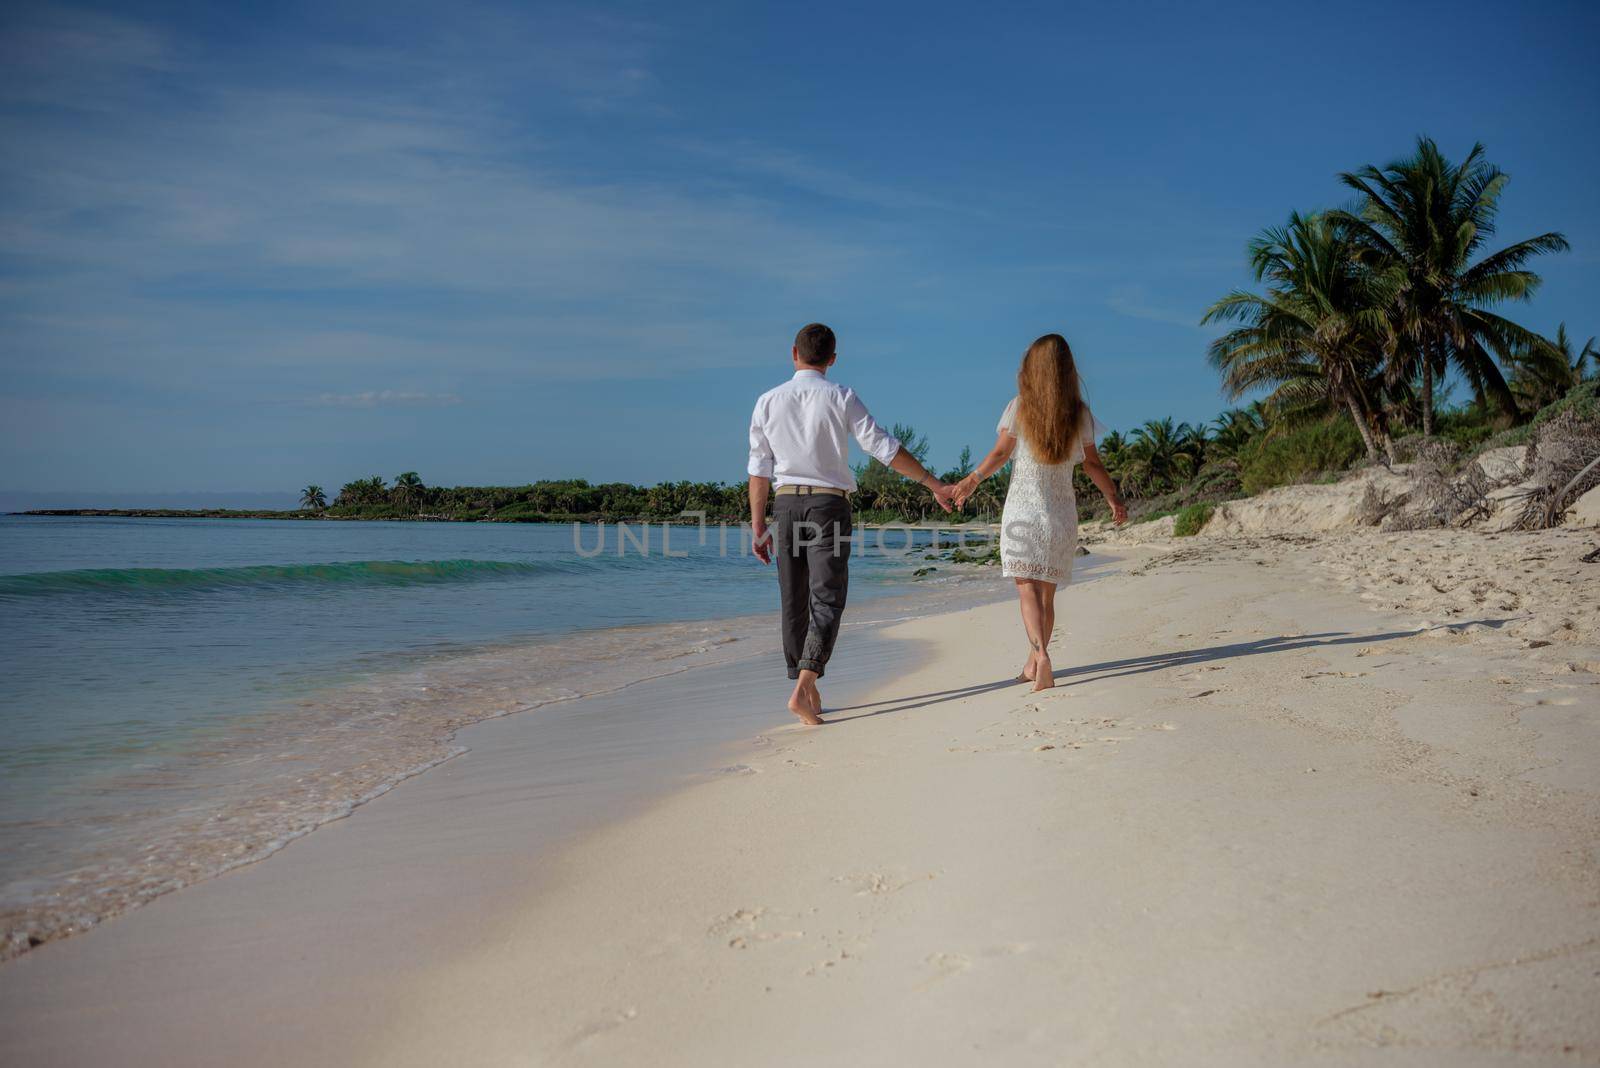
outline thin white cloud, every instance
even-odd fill
[[[309,399],[306,403],[315,407],[354,408],[406,407],[447,407],[461,404],[462,400],[457,394],[391,390],[387,389],[344,394],[323,393]]]
[[[1117,314],[1127,317],[1199,330],[1207,330],[1199,324],[1200,313],[1188,313],[1162,305],[1152,298],[1147,288],[1141,285],[1117,287],[1104,301],[1105,306]]]
[[[564,100],[570,115],[627,104],[652,115],[650,60],[660,33],[647,25],[569,15],[561,24],[497,11],[467,41],[448,34],[424,47],[310,50],[312,71],[292,88],[243,81],[226,66],[207,67],[203,51],[132,22],[89,17],[79,33],[69,12],[51,11],[40,83],[0,73],[0,103],[33,104],[51,83],[70,119],[26,105],[0,115],[0,185],[17,194],[0,203],[0,237],[16,270],[0,289],[0,327],[9,334],[4,363],[84,384],[199,384],[254,372],[275,392],[310,396],[323,374],[273,382],[270,372],[383,367],[384,377],[427,381],[447,360],[453,370],[589,379],[738,364],[749,358],[755,327],[795,292],[810,302],[849,292],[862,273],[883,268],[881,247],[858,221],[802,219],[762,195],[644,174],[596,181],[505,107],[516,77],[533,78],[546,110]],[[183,107],[172,106],[172,80],[183,83]]]
[[[747,140],[728,145],[721,145],[698,141],[681,142],[681,147],[736,172],[745,172],[768,182],[777,182],[799,190],[842,201],[901,211],[939,211],[978,215],[984,214],[981,201],[954,202],[902,184],[877,181],[855,174],[846,166],[820,164],[804,154]]]

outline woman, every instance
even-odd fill
[[[1047,645],[1055,627],[1054,596],[1058,585],[1069,583],[1077,545],[1077,510],[1072,471],[1079,462],[1110,505],[1115,523],[1126,521],[1126,508],[1093,443],[1099,427],[1084,401],[1072,352],[1062,335],[1052,334],[1037,339],[1026,351],[1018,375],[1018,396],[1007,405],[999,423],[997,443],[978,468],[956,485],[956,502],[963,505],[984,479],[1015,459],[1001,523],[1001,555],[1003,574],[1016,582],[1031,652],[1018,681],[1033,681],[1035,691],[1055,685]]]

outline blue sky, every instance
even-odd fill
[[[1503,240],[1559,228],[1574,251],[1544,261],[1545,289],[1516,316],[1542,331],[1600,332],[1600,63],[1600,7],[1590,4],[1345,4],[1269,4],[431,5],[402,3],[9,5],[0,20],[0,373],[0,487],[97,495],[179,491],[278,492],[415,468],[430,483],[505,483],[560,476],[634,480],[742,478],[745,419],[754,396],[784,376],[796,327],[819,318],[840,332],[839,368],[884,421],[912,421],[932,438],[937,463],[988,444],[1026,343],[1051,330],[1072,340],[1101,421],[1125,429],[1152,415],[1207,420],[1223,405],[1197,320],[1208,302],[1248,280],[1242,250],[1252,234],[1298,210],[1343,203],[1336,172],[1401,156],[1424,131],[1458,157],[1477,139],[1512,176],[1500,221]]]

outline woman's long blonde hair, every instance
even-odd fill
[[[1032,343],[1024,355],[1018,375],[1018,417],[1020,428],[1034,454],[1045,464],[1064,463],[1072,453],[1086,411],[1073,353],[1063,336],[1049,333]]]

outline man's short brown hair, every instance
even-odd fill
[[[833,330],[824,324],[812,323],[803,327],[798,333],[795,340],[795,347],[802,362],[816,366],[824,365],[835,355],[836,345],[836,338]]]

